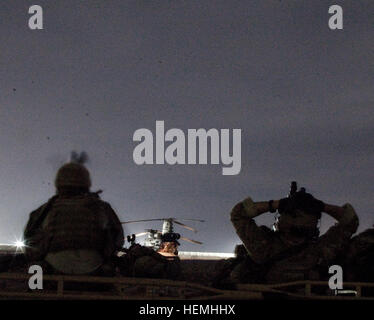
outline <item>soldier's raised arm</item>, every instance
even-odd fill
[[[293,201],[295,206],[299,209],[303,210],[307,210],[313,212],[323,212],[329,215],[339,222],[337,223],[344,227],[350,232],[354,233],[358,226],[358,217],[355,211],[352,206],[348,203],[342,206],[339,206],[325,203],[322,201],[315,198],[310,194],[303,192],[298,192]]]
[[[278,249],[275,244],[273,234],[268,227],[258,226],[255,221],[254,218],[266,212],[276,210],[279,205],[279,201],[259,202],[253,202],[251,198],[249,197],[234,206],[231,212],[231,221],[238,235],[252,260],[259,264],[268,261]]]
[[[258,202],[253,202],[251,198],[249,197],[240,202],[232,209],[231,214],[231,221],[233,222],[237,220],[240,220],[244,218],[254,218],[264,213],[269,212],[274,212],[278,209],[279,205],[279,200],[274,200]]]
[[[359,222],[358,217],[355,211],[352,206],[348,203],[342,206],[338,206],[329,204],[325,204],[323,211],[335,219],[341,224],[349,228],[351,228],[353,233],[355,232],[358,226]]]

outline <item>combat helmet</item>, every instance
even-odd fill
[[[55,181],[55,185],[57,189],[62,188],[71,188],[69,187],[78,188],[85,188],[89,189],[91,186],[91,181],[89,172],[83,164],[88,156],[84,152],[79,156],[74,152],[72,152],[71,158],[70,162],[63,165],[58,171],[56,175]]]
[[[278,215],[276,215],[276,220],[273,226],[273,230],[288,237],[317,239],[319,235],[319,226],[321,215],[324,205],[322,201],[316,199],[310,194],[305,192],[305,188],[301,188],[298,192],[296,182],[292,182],[290,192],[288,198],[281,199],[278,210]]]

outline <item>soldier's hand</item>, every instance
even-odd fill
[[[315,213],[319,213],[323,211],[325,206],[324,202],[321,201],[315,198],[310,194],[305,192],[306,191],[299,191],[291,198],[294,203],[295,208],[298,209],[309,212]]]

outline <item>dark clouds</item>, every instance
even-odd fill
[[[362,229],[373,223],[372,208],[374,204],[372,192],[374,149],[372,143],[374,126],[373,95],[373,3],[369,1],[339,1],[344,10],[344,30],[333,32],[327,28],[329,1],[104,1],[39,1],[45,12],[45,31],[30,31],[27,27],[29,1],[5,2],[0,10],[0,39],[2,44],[0,56],[0,243],[21,233],[29,212],[53,194],[53,180],[56,169],[67,158],[71,150],[86,150],[89,156],[94,187],[104,189],[103,198],[111,202],[122,219],[149,218],[169,216],[203,218],[209,222],[196,226],[201,232],[196,235],[186,235],[205,242],[204,250],[230,250],[238,240],[229,221],[229,211],[236,202],[250,194],[255,200],[278,198],[288,193],[288,183],[294,178],[324,201],[340,204],[351,201],[360,216]],[[136,166],[132,160],[132,134],[138,127],[154,130],[155,120],[165,120],[165,128],[242,128],[242,170],[240,175],[231,177],[222,176],[220,166]],[[134,232],[153,225],[129,227]],[[273,217],[269,215],[258,220],[270,223]],[[324,230],[331,221],[327,219],[321,226]],[[198,248],[188,244],[183,248],[191,250]]]

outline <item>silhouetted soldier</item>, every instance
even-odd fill
[[[82,164],[72,162],[64,165],[58,170],[55,182],[57,194],[46,203],[36,210],[32,212],[24,232],[24,238],[26,242],[26,255],[31,264],[41,264],[46,269],[50,268],[52,272],[68,274],[109,274],[113,271],[111,264],[111,260],[115,253],[123,247],[124,239],[122,226],[117,216],[109,204],[101,200],[97,193],[90,193],[91,182],[89,172]]]
[[[331,265],[347,244],[358,226],[358,218],[351,204],[346,204],[342,207],[326,204],[307,193],[302,189],[296,193],[296,182],[293,191],[289,197],[278,200],[262,202],[254,202],[249,197],[235,206],[231,213],[231,220],[252,261],[266,270],[265,278],[266,282],[279,282],[319,278],[319,270],[326,270]],[[264,226],[257,226],[254,218],[266,212],[276,212],[277,209],[280,215],[272,230]],[[333,226],[323,235],[319,237],[318,222],[321,216],[321,212],[325,212],[339,222]]]

